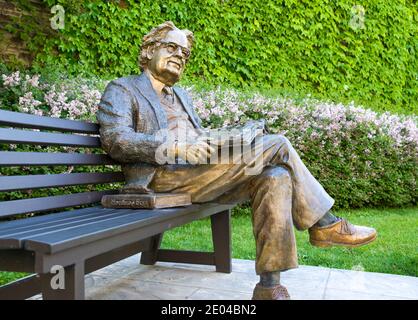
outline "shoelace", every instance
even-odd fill
[[[353,226],[345,219],[337,216],[337,217],[341,222],[341,227],[340,232],[343,234],[348,234],[352,235],[354,233]]]

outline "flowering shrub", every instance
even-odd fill
[[[205,125],[211,127],[219,127],[235,123],[243,123],[250,119],[265,119],[272,133],[284,134],[292,143],[312,173],[336,201],[336,207],[390,206],[413,205],[417,201],[416,184],[418,161],[418,133],[416,116],[403,116],[387,113],[380,114],[358,106],[337,104],[315,100],[308,97],[298,103],[288,98],[271,98],[255,93],[217,88],[213,90],[206,90],[187,87],[196,108]],[[96,79],[60,79],[52,83],[44,81],[38,75],[30,76],[16,72],[11,74],[3,74],[0,83],[0,108],[50,116],[95,121],[98,100],[107,82]]]
[[[53,117],[60,117],[70,119],[80,119],[94,121],[96,109],[106,82],[96,79],[88,79],[76,78],[70,79],[62,77],[56,80],[56,83],[49,83],[45,81],[40,81],[40,75],[35,75],[21,74],[19,70],[8,75],[4,74],[1,75],[3,83],[0,89],[0,106],[17,111],[40,115],[45,115]]]
[[[325,102],[307,98],[297,104],[292,99],[276,98],[268,98],[259,94],[245,94],[232,90],[223,90],[219,89],[212,91],[198,91],[189,89],[198,112],[204,118],[207,125],[217,127],[236,122],[244,122],[250,119],[266,119],[271,132],[285,135],[292,143],[312,173],[335,199],[337,207],[394,206],[416,204],[417,197],[416,184],[418,161],[418,140],[417,117],[413,116],[406,117],[388,113],[379,114],[370,110],[360,107]]]

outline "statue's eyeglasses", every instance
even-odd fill
[[[164,48],[166,48],[169,53],[172,54],[178,51],[179,48],[181,48],[181,51],[184,58],[187,59],[189,58],[191,53],[189,49],[179,45],[173,42],[167,42],[159,41],[158,43],[162,44]]]

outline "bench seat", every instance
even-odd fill
[[[22,249],[52,254],[100,240],[118,236],[136,230],[136,240],[141,240],[155,234],[198,219],[203,218],[216,212],[228,210],[232,206],[211,203],[201,205],[195,204],[186,207],[157,209],[110,209],[100,206],[41,216],[7,222],[0,224],[0,249]],[[148,232],[152,225],[153,231]]]
[[[141,252],[140,264],[152,265],[157,261],[166,261],[214,265],[217,272],[231,273],[231,257],[230,210],[234,205],[213,203],[197,204],[181,207],[158,209],[108,209],[99,205],[103,195],[118,193],[117,185],[124,181],[124,176],[119,168],[120,164],[107,156],[101,149],[98,124],[53,118],[0,110],[0,168],[13,167],[19,170],[5,170],[0,172],[0,194],[6,194],[0,204],[0,271],[26,272],[32,275],[0,287],[0,299],[24,299],[42,293],[44,299],[84,299],[84,275]],[[213,252],[159,249],[165,231],[210,216],[212,230]],[[52,283],[56,266],[65,271],[65,288],[53,288]],[[42,146],[37,148],[9,146],[12,144]],[[45,189],[41,196],[32,195],[32,190]],[[46,170],[37,170],[38,167],[54,167]],[[70,194],[67,188],[77,186]],[[81,170],[72,170],[78,166],[82,166]],[[95,186],[104,185],[105,190]],[[21,192],[18,198],[14,192]],[[111,171],[103,166],[110,166]]]
[[[230,205],[211,203],[204,204],[195,204],[185,207],[158,209],[110,209],[98,206],[0,223],[0,270],[36,273],[34,275],[7,285],[0,287],[0,299],[23,299],[42,292],[44,299],[84,299],[84,275],[142,251],[140,263],[150,265],[160,261],[214,265],[217,272],[231,273],[230,224]],[[168,230],[208,216],[211,217],[214,252],[207,252],[160,249],[163,233]],[[63,267],[66,273],[65,281],[72,284],[68,290],[50,290],[51,269],[57,265]]]

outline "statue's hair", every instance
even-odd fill
[[[154,28],[147,34],[143,38],[140,55],[139,56],[139,63],[141,70],[144,70],[144,67],[148,64],[149,60],[147,56],[147,50],[151,47],[158,45],[158,42],[165,38],[168,32],[174,30],[179,30],[185,34],[188,41],[188,46],[190,50],[192,46],[194,41],[194,36],[192,32],[186,29],[182,30],[178,29],[172,21],[167,21]]]

